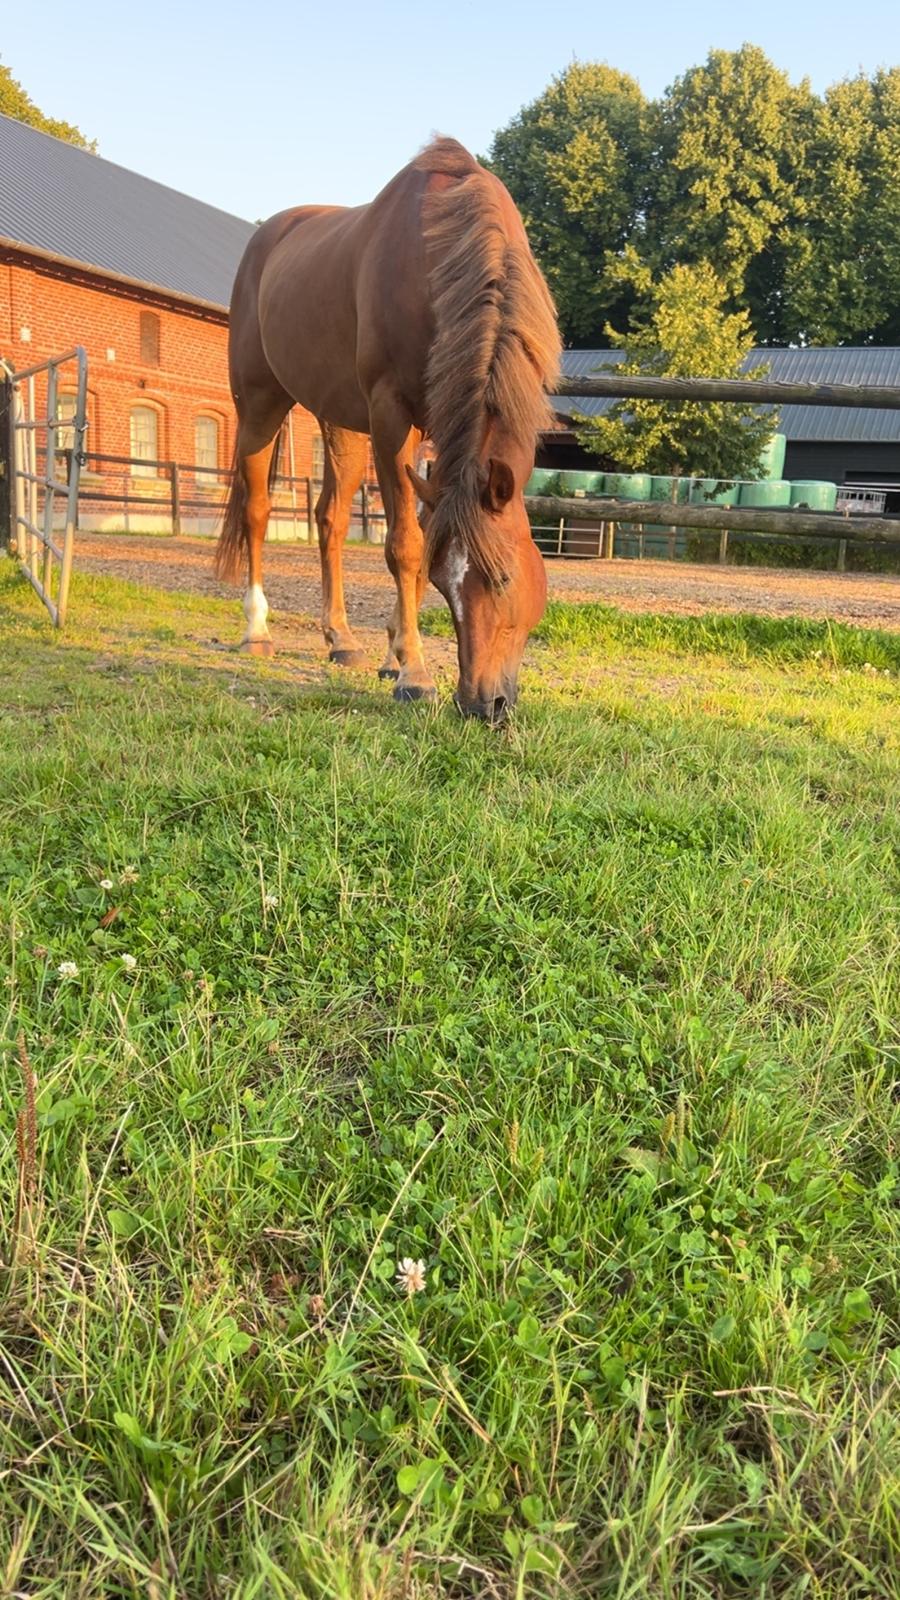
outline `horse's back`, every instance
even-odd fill
[[[368,427],[368,410],[356,380],[357,310],[357,281],[360,253],[360,221],[367,208],[305,207],[278,214],[263,225],[248,247],[244,285],[252,307],[241,307],[241,315],[256,315],[261,348],[271,373],[294,399],[321,419],[362,432]]]

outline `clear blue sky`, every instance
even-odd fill
[[[808,75],[817,90],[846,75],[900,62],[900,8],[895,0],[767,0],[740,6],[709,0],[603,4],[598,0],[446,0],[437,6],[417,0],[315,0],[182,0],[151,0],[149,6],[97,0],[80,7],[69,0],[34,0],[4,7],[0,57],[45,113],[71,121],[99,143],[100,155],[252,220],[304,201],[352,204],[368,199],[437,130],[457,137],[476,153],[573,58],[603,60],[635,76],[652,97],[713,47],[734,48],[750,38],[796,80]]]

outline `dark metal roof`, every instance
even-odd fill
[[[900,386],[900,347],[813,347],[801,349],[756,349],[745,363],[749,368],[767,362],[771,381],[823,383],[847,383]],[[900,443],[900,412],[858,410],[808,406],[785,406],[780,419],[780,429],[790,440],[822,442]],[[570,350],[563,353],[562,368],[566,377],[589,376],[603,367],[615,366],[624,358],[619,350]],[[560,396],[552,402],[560,415],[571,416],[574,411],[586,416],[602,415],[616,402],[606,399],[574,400]]]
[[[227,308],[237,266],[254,225],[5,116],[0,116],[0,239],[95,270],[221,308]]]

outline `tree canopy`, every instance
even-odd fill
[[[752,403],[752,382],[748,382],[748,403],[670,402],[629,399],[618,402],[603,416],[593,419],[579,430],[579,439],[590,451],[613,458],[620,466],[658,473],[725,478],[758,476],[760,458],[776,427],[775,415],[757,410]],[[725,312],[726,288],[706,261],[695,265],[674,265],[656,281],[634,252],[629,257],[640,300],[649,309],[637,315],[627,335],[606,329],[613,345],[625,351],[625,361],[614,368],[618,373],[718,377],[761,377],[767,369],[758,367],[748,374],[743,369],[754,342],[747,311]]]
[[[575,63],[553,81],[543,95],[521,111],[508,128],[495,136],[488,163],[515,197],[557,303],[563,325],[570,337],[590,340],[601,335],[606,321],[624,313],[620,284],[604,277],[604,263],[622,250],[634,231],[636,216],[642,211],[650,148],[647,102],[635,80],[605,65]]]
[[[66,122],[48,117],[37,107],[16,79],[12,75],[10,68],[0,62],[0,114],[12,118],[69,143],[91,151],[96,151],[96,144],[87,140],[78,128]]]
[[[606,325],[621,327],[649,310],[640,284],[657,283],[675,266],[708,263],[723,289],[725,311],[746,311],[758,343],[889,343],[900,340],[900,67],[852,78],[816,96],[806,79],[796,84],[754,44],[733,51],[712,50],[704,63],[683,73],[656,102],[647,100],[634,80],[604,64],[574,62],[495,136],[487,159],[520,207],[535,250],[557,300],[564,337],[571,343],[610,343]],[[632,271],[634,256],[649,270],[649,279]]]

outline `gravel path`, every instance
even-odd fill
[[[547,567],[551,597],[573,601],[601,600],[629,611],[698,614],[706,612],[746,612],[777,617],[797,616],[832,619],[860,626],[900,631],[900,576],[826,573],[760,568],[734,568],[659,561],[548,561]],[[235,628],[239,627],[238,591],[216,580],[212,570],[213,542],[200,538],[83,533],[78,538],[75,560],[77,570],[111,575],[156,588],[235,599]],[[273,612],[316,629],[320,605],[318,552],[307,545],[269,544],[265,559],[265,589]],[[362,633],[383,636],[384,621],[392,604],[393,584],[378,547],[351,545],[346,550],[345,583],[350,624]],[[439,595],[429,587],[424,604],[443,604]]]

